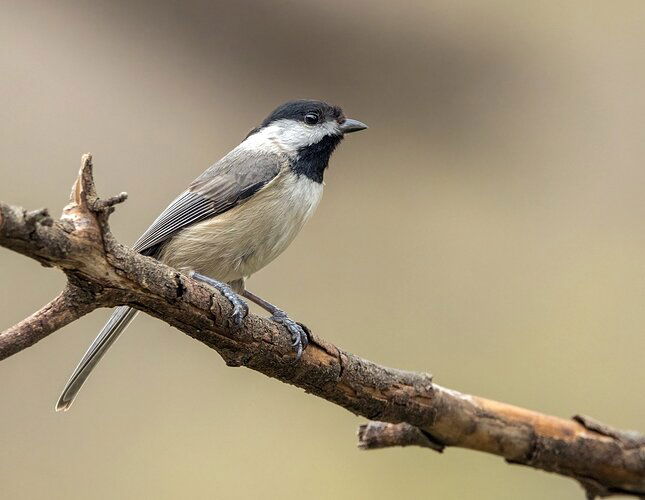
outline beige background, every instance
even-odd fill
[[[642,1],[500,2],[229,1],[223,2],[31,2],[2,0],[0,20],[0,199],[32,208],[46,206],[57,214],[64,204],[82,152],[94,152],[99,190],[107,196],[127,189],[131,199],[115,213],[111,225],[121,241],[132,242],[172,197],[200,172],[241,140],[274,106],[291,97],[323,98],[343,106],[348,115],[369,123],[370,131],[349,137],[333,158],[320,210],[287,252],[249,282],[250,288],[276,302],[327,339],[377,362],[406,369],[431,371],[442,385],[563,416],[585,413],[619,427],[645,429],[645,336],[645,164],[645,6]],[[358,452],[354,430],[363,419],[251,371],[226,368],[213,351],[151,318],[141,316],[96,371],[70,413],[54,414],[53,404],[69,373],[109,313],[100,310],[0,364],[0,481],[3,499],[217,498],[406,499],[559,499],[582,498],[574,482],[505,463],[499,458],[452,448],[442,456],[418,449]],[[51,298],[63,284],[62,275],[0,248],[0,325],[12,325]]]

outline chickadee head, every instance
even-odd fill
[[[341,108],[322,101],[312,100],[295,100],[286,102],[277,108],[264,120],[260,126],[250,132],[246,139],[253,138],[256,143],[265,142],[281,149],[285,152],[295,154],[304,149],[322,143],[327,143],[333,149],[347,133],[363,130],[367,128],[365,124],[357,120],[346,118]]]

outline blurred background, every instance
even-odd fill
[[[645,5],[642,1],[484,2],[251,1],[171,2],[136,1],[48,2],[2,0],[0,32],[0,199],[32,209],[45,206],[57,215],[64,205],[83,152],[93,152],[100,195],[131,194],[110,220],[118,239],[132,243],[184,185],[234,146],[280,102],[294,98],[318,98],[342,105],[348,115],[370,124],[370,131],[347,138],[331,161],[324,198],[315,217],[282,257],[250,280],[249,288],[280,305],[323,337],[348,350],[385,365],[432,372],[441,385],[565,417],[582,412],[617,427],[644,431],[645,275],[645,139]],[[227,369],[216,353],[151,317],[140,316],[100,365],[68,414],[54,414],[53,405],[72,369],[109,314],[101,309],[0,364],[0,482],[5,499],[217,498],[406,499],[558,499],[583,498],[574,481],[504,463],[500,458],[454,448],[441,455],[415,448],[358,452],[355,432],[362,419],[299,390],[244,369]],[[65,283],[61,274],[0,248],[0,328],[14,324],[52,298]]]

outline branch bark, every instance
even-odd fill
[[[227,318],[232,309],[227,301],[204,285],[153,259],[139,255],[116,241],[109,231],[108,218],[115,204],[125,201],[125,193],[106,200],[97,198],[93,180],[91,155],[85,155],[68,204],[60,220],[53,220],[45,210],[30,212],[0,202],[0,245],[32,258],[44,265],[58,267],[67,275],[68,285],[61,295],[39,311],[0,335],[0,359],[13,355],[95,308],[129,305],[159,318],[217,351],[229,366],[245,366],[287,383],[292,384],[373,421],[359,430],[359,446],[365,449],[414,444],[440,451],[447,446],[457,446],[499,455],[508,461],[572,477],[583,485],[589,498],[619,494],[645,497],[645,435],[614,430],[587,417],[561,419],[502,403],[460,393],[434,384],[430,374],[407,372],[381,366],[344,351],[312,334],[310,346],[296,364],[287,333],[277,324],[254,315],[247,317],[240,328],[235,328]]]
[[[3,359],[24,349],[34,344],[47,336],[95,309],[93,305],[84,300],[86,296],[82,288],[69,284],[57,297],[27,318],[0,334],[0,359]]]

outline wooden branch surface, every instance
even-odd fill
[[[299,362],[295,363],[287,332],[275,323],[251,314],[238,329],[227,319],[232,307],[218,293],[151,258],[142,256],[116,242],[109,231],[108,218],[114,205],[125,200],[125,193],[106,200],[97,198],[93,180],[91,155],[85,155],[68,204],[60,220],[53,220],[45,210],[30,212],[0,202],[0,245],[32,258],[44,265],[57,267],[67,274],[68,286],[56,299],[29,318],[0,334],[0,359],[13,355],[95,308],[127,304],[162,320],[217,351],[229,366],[245,366],[295,386],[376,422],[371,422],[359,430],[359,447],[366,449],[415,444],[439,451],[448,446],[457,446],[499,455],[508,461],[572,477],[583,485],[589,498],[619,494],[645,496],[645,435],[614,430],[587,417],[563,419],[447,389],[433,383],[431,375],[404,371],[381,366],[344,351],[312,334],[310,345]]]
[[[84,290],[69,284],[60,294],[50,302],[24,320],[3,332],[0,336],[0,359],[3,359],[32,345],[52,333],[92,311],[95,307],[85,300],[79,300],[79,297],[86,297]]]

